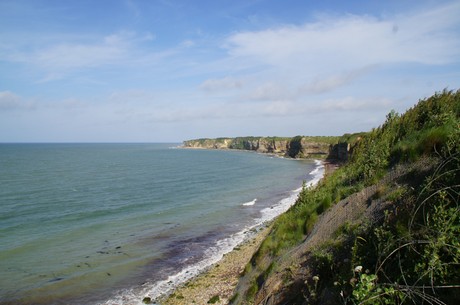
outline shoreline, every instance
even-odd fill
[[[213,264],[194,277],[188,280],[184,283],[173,289],[171,293],[160,297],[156,300],[152,300],[151,304],[164,305],[179,305],[185,302],[196,304],[228,304],[238,283],[240,276],[256,251],[268,235],[276,218],[285,212],[282,212],[269,221],[256,228],[257,232],[236,246],[229,252],[224,255],[219,261]],[[326,176],[338,168],[337,163],[323,160],[315,160],[317,166],[310,174],[314,174],[314,178],[307,183],[307,187],[313,187]],[[316,175],[320,173],[320,178]]]
[[[195,150],[205,150],[214,151],[212,150],[221,151],[226,151],[245,152],[254,153],[264,155],[271,157],[278,157],[283,159],[302,160],[302,158],[297,158],[285,157],[287,156],[283,153],[271,152],[266,152],[254,150],[246,149],[223,148],[199,147],[189,147],[185,146],[181,145],[183,146],[177,146],[176,149]],[[310,158],[310,161],[311,160],[315,160],[314,158]],[[309,158],[305,158],[303,159],[308,160]]]
[[[192,296],[188,296],[180,295],[176,293],[180,287],[191,286],[193,282],[204,274],[206,274],[216,266],[220,266],[225,258],[229,256],[232,257],[235,251],[239,252],[244,245],[248,245],[248,241],[256,240],[262,243],[267,233],[258,238],[261,228],[265,228],[272,223],[274,219],[285,212],[297,201],[298,195],[302,189],[302,185],[299,188],[286,192],[287,197],[282,197],[275,203],[260,210],[260,217],[254,219],[254,224],[246,227],[242,230],[216,241],[215,245],[209,248],[202,259],[176,272],[171,272],[165,279],[155,282],[146,282],[140,286],[120,291],[117,295],[104,302],[97,304],[153,304],[157,305],[172,304],[182,304],[187,303]],[[310,159],[314,164],[313,168],[309,172],[305,172],[305,187],[311,187],[316,184],[324,177],[324,160]],[[257,244],[253,247],[249,247],[244,256],[238,255],[237,257],[241,258],[237,264],[233,264],[233,269],[244,268],[253,255],[258,250],[259,245]],[[222,286],[221,289],[227,289],[232,293],[239,279],[239,272],[234,274],[234,283],[227,286]],[[167,302],[172,302],[170,296],[179,297],[179,303],[164,303]],[[232,266],[228,266],[219,272],[227,275]],[[204,295],[208,289],[202,288],[197,294]],[[203,304],[207,304],[208,299]],[[222,304],[215,302],[214,304]]]
[[[259,247],[262,242],[271,230],[273,221],[258,229],[257,233],[252,236],[235,247],[231,251],[224,255],[222,259],[209,267],[201,273],[175,289],[172,293],[167,296],[162,297],[153,304],[170,305],[179,305],[184,304],[184,302],[196,304],[205,304],[210,303],[214,300],[214,304],[227,304],[231,298],[240,276],[244,271],[245,267]]]

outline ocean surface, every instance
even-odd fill
[[[250,152],[179,149],[173,144],[0,144],[0,304],[140,304],[146,295],[154,299],[194,276],[219,259],[256,230],[258,226],[285,211],[296,199],[303,181],[316,181],[323,175],[320,162],[284,159]]]

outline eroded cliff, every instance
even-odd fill
[[[248,150],[263,153],[271,153],[286,157],[299,158],[326,158],[341,159],[346,158],[346,154],[344,155],[343,149],[338,148],[343,145],[338,143],[339,137],[319,137],[297,136],[292,138],[272,137],[245,137],[227,138],[205,139],[199,139],[184,141],[183,146],[187,148],[220,149],[231,149]]]

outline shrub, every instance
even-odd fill
[[[343,139],[354,140],[353,152],[349,162],[326,178],[314,189],[303,189],[295,205],[275,221],[272,231],[252,259],[252,270],[259,272],[263,279],[271,272],[270,259],[286,252],[305,238],[310,233],[319,215],[328,209],[331,205],[368,186],[377,183],[389,169],[401,163],[414,162],[422,157],[439,158],[439,166],[425,183],[416,183],[390,190],[390,184],[379,187],[373,199],[384,198],[397,203],[388,210],[382,223],[357,227],[351,224],[345,225],[336,232],[336,237],[345,243],[313,254],[322,286],[336,281],[342,293],[341,302],[348,304],[363,302],[369,304],[381,302],[387,304],[414,303],[452,303],[460,298],[459,290],[449,289],[449,285],[458,285],[460,281],[460,217],[459,212],[460,150],[460,91],[454,92],[445,90],[421,101],[401,116],[393,111],[389,113],[383,125],[359,136],[345,135]],[[352,264],[369,267],[373,272],[353,274]],[[249,301],[257,292],[259,287],[254,279],[246,295]],[[302,138],[296,137],[291,140],[292,155]],[[336,257],[349,259],[347,264]]]
[[[209,299],[207,303],[210,304],[214,304],[218,302],[219,300],[220,302],[220,298],[219,295],[216,295],[214,296]]]
[[[304,234],[306,235],[310,234],[317,220],[318,216],[316,213],[311,213],[308,218],[305,219],[304,226]]]

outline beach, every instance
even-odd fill
[[[167,297],[160,299],[159,304],[164,305],[177,305],[186,303],[197,304],[208,304],[214,301],[214,304],[227,304],[233,295],[233,292],[238,282],[238,280],[246,265],[257,250],[262,242],[269,233],[271,229],[271,224],[267,224],[260,228],[257,233],[236,247],[230,252],[225,255],[219,262],[213,265],[207,270],[178,288],[171,294]]]
[[[224,255],[222,259],[197,276],[175,289],[173,293],[158,300],[159,304],[164,305],[178,305],[186,303],[195,304],[228,304],[232,297],[240,276],[244,270],[245,266],[249,263],[252,257],[269,233],[272,227],[273,222],[272,220],[258,229],[258,232],[233,249],[232,251]],[[322,165],[324,169],[309,185],[314,186],[325,176],[330,174],[338,168],[338,164],[334,162],[317,161],[317,165]]]

